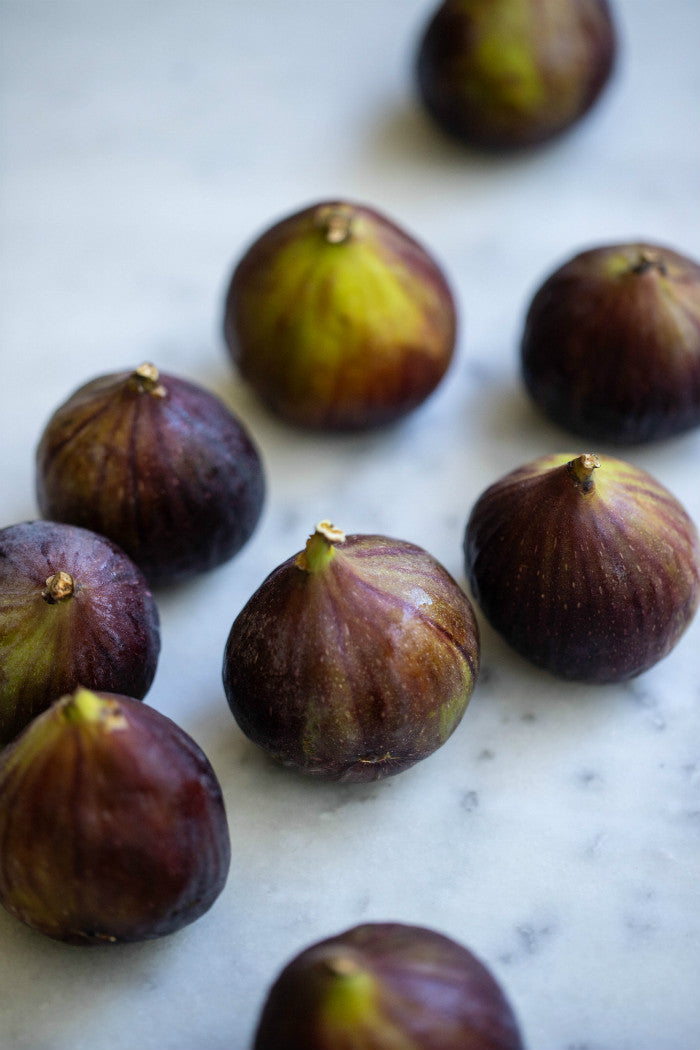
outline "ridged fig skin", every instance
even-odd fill
[[[304,567],[304,551],[275,568],[234,620],[224,652],[223,679],[227,700],[238,725],[252,741],[284,765],[319,779],[353,782],[374,780],[403,771],[439,748],[458,726],[472,694],[479,670],[479,634],[471,602],[444,568],[423,549],[407,542],[374,535],[350,535],[325,547],[317,529],[306,548],[317,540],[326,561],[312,570]]]
[[[522,373],[528,391],[542,412],[557,424],[589,439],[624,444],[651,442],[700,427],[700,264],[671,248],[645,242],[597,246],[577,254],[555,270],[537,290],[528,309],[521,344]]]
[[[112,538],[140,567],[153,587],[172,583],[218,567],[238,553],[256,529],[264,501],[265,483],[260,456],[248,432],[217,396],[188,380],[160,372],[149,363],[136,369],[97,377],[76,390],[48,421],[36,452],[36,489],[42,516],[82,526]]]
[[[646,671],[670,652],[692,620],[697,608],[700,589],[700,556],[696,527],[678,500],[646,471],[609,456],[559,454],[542,457],[509,473],[487,489],[475,503],[467,523],[464,546],[466,569],[473,595],[488,621],[518,653],[559,677],[596,683],[620,682]]]
[[[78,689],[38,716],[0,756],[0,899],[7,910],[27,925],[52,938],[81,946],[145,940],[168,935],[196,920],[210,908],[224,887],[230,863],[230,843],[221,787],[201,748],[172,720],[133,698]]]
[[[618,49],[618,37],[607,0],[446,0],[435,11],[420,37],[416,60],[417,85],[421,102],[440,128],[465,145],[502,154],[539,145],[563,134],[582,119],[596,102],[612,76]]]
[[[111,541],[86,529],[61,523],[34,520],[0,529],[0,745],[10,742],[37,714],[79,685],[143,699],[153,682],[160,650],[159,610],[142,573],[126,554]]]
[[[524,1050],[515,1012],[492,974],[470,951],[447,936],[430,929],[398,923],[369,923],[346,931],[308,947],[287,964],[269,990],[258,1024],[253,1050],[347,1050],[350,1046],[378,1050]]]
[[[290,424],[308,428],[347,431],[386,425],[413,411],[434,391],[447,371],[454,353],[457,324],[455,301],[443,271],[433,257],[410,234],[375,209],[356,202],[322,201],[289,215],[271,226],[249,247],[235,267],[225,300],[224,332],[229,351],[240,372],[271,412]]]

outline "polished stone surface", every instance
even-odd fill
[[[177,935],[152,943],[88,951],[48,941],[0,910],[0,1045],[16,1050],[246,1050],[266,987],[285,961],[308,943],[359,922],[390,918],[432,926],[467,944],[491,967],[514,1003],[530,1050],[696,1050],[700,1042],[699,621],[666,660],[630,684],[599,688],[562,684],[517,658],[483,622],[483,676],[461,726],[439,753],[398,777],[359,787],[310,783],[272,765],[243,738],[225,704],[219,673],[231,620],[268,571],[302,546],[315,521],[328,516],[349,532],[384,532],[425,546],[464,584],[460,544],[469,509],[484,487],[507,470],[548,451],[585,450],[535,413],[519,384],[517,345],[527,300],[547,273],[576,250],[599,243],[647,237],[697,254],[698,135],[700,10],[694,0],[619,0],[616,6],[623,45],[616,77],[591,117],[558,143],[518,158],[488,159],[449,144],[429,123],[415,102],[411,66],[415,40],[432,7],[423,0],[209,0],[124,0],[3,0],[0,4],[0,272],[2,525],[36,516],[32,452],[51,410],[88,377],[149,361],[209,386],[240,414],[261,447],[270,494],[259,530],[238,558],[211,575],[157,596],[163,621],[163,654],[148,702],[177,720],[208,752],[225,790],[234,857],[225,891],[208,915]],[[337,195],[372,203],[412,231],[443,263],[458,298],[461,322],[458,359],[436,395],[405,422],[381,433],[335,437],[298,433],[271,419],[234,373],[221,340],[221,302],[231,268],[244,248],[269,223],[305,203]],[[622,454],[663,481],[698,520],[698,433]]]

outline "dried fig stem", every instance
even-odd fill
[[[159,371],[153,364],[146,362],[135,369],[131,377],[137,389],[141,393],[148,393],[157,397],[164,397],[166,393],[165,387],[159,382]]]
[[[338,244],[344,243],[351,238],[354,214],[353,210],[349,205],[343,204],[336,205],[325,205],[318,208],[315,214],[315,221],[321,228],[327,243]]]
[[[75,586],[74,581],[71,575],[63,570],[60,570],[45,580],[46,586],[42,593],[43,599],[50,604],[54,604],[72,597],[75,591]]]
[[[327,519],[317,524],[314,532],[307,541],[305,550],[296,557],[295,564],[304,571],[311,573],[321,570],[333,557],[335,545],[345,541],[345,534]]]
[[[584,494],[591,492],[594,487],[593,471],[600,466],[600,461],[596,454],[589,453],[581,455],[567,464],[567,469],[575,484],[580,487]]]

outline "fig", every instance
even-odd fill
[[[134,370],[99,376],[80,387],[53,413],[41,437],[36,454],[37,497],[43,517],[79,525],[109,537],[126,551],[153,585],[169,584],[220,565],[235,555],[252,535],[261,514],[265,487],[260,455],[242,424],[216,396],[188,380],[163,373],[147,362]]]
[[[416,55],[416,75],[419,98],[430,116],[443,131],[468,146],[501,153],[538,145],[563,134],[580,120],[597,101],[613,72],[617,50],[617,33],[607,0],[446,0],[434,12],[421,35]]]
[[[443,567],[425,550],[408,542],[375,535],[346,535],[328,521],[320,522],[303,550],[274,569],[234,620],[225,648],[223,678],[228,705],[244,734],[281,763],[323,780],[372,781],[404,770],[438,749],[458,726],[471,696],[479,670],[479,638],[476,620],[469,599]]]
[[[522,1050],[523,1044],[514,1011],[492,973],[466,948],[444,935],[426,928],[400,923],[367,923],[311,945],[292,959],[283,969],[268,992],[257,1027],[253,1050],[482,1050]]]
[[[220,785],[206,756],[192,739],[170,719],[137,699],[79,688],[40,714],[0,756],[0,900],[7,910],[30,927],[52,938],[79,945],[145,940],[169,934],[194,921],[209,909],[225,885],[230,859],[230,841]]]
[[[691,621],[698,604],[700,581],[700,553],[696,528],[677,498],[644,470],[617,459],[588,453],[577,456],[561,454],[543,456],[513,471],[490,486],[477,500],[467,522],[464,545],[466,569],[473,595],[488,621],[518,653],[561,678],[601,683],[621,681],[642,673],[669,653]]]
[[[46,521],[30,521],[0,529],[0,745],[8,742],[52,702],[79,685],[143,698],[153,682],[160,648],[159,614],[143,574],[121,549],[108,539],[76,526]]]
[[[326,200],[297,212],[272,225],[247,249],[234,270],[226,296],[224,330],[229,351],[240,372],[270,411],[290,424],[328,430],[357,430],[385,425],[416,409],[440,383],[453,357],[456,334],[456,309],[452,293],[440,266],[416,240],[387,217],[362,204]]]
[[[604,245],[581,252],[556,269],[537,290],[528,309],[521,344],[522,373],[528,391],[543,413],[559,425],[590,439],[620,443],[642,443],[667,437],[700,426],[700,264],[671,249],[647,243]]]

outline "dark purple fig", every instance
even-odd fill
[[[528,311],[521,345],[522,371],[528,391],[544,413],[562,427],[592,439],[623,443],[645,442],[663,438],[700,426],[700,264],[673,250],[645,243],[602,246],[579,253],[551,274],[535,294]]]
[[[51,703],[78,686],[128,694],[141,700],[151,686],[155,673],[160,647],[158,610],[142,573],[123,551],[110,541],[90,531],[71,525],[35,520],[0,529],[0,744],[6,743]]]
[[[607,0],[445,0],[432,16],[420,39],[416,66],[419,95],[428,112],[442,129],[466,145],[501,152],[534,146],[557,137],[579,121],[596,102],[611,76],[617,52],[617,36]]]
[[[695,526],[676,498],[645,471],[612,457],[547,455],[511,472],[484,491],[472,509],[465,535],[466,568],[474,596],[490,623],[519,654],[560,677],[593,682],[616,682],[640,674],[671,652],[696,612],[700,591],[700,554]]]
[[[37,496],[43,516],[83,526],[110,537],[128,553],[154,585],[171,583],[218,566],[236,554],[251,536],[259,520],[264,496],[264,479],[259,455],[244,427],[216,396],[187,380],[157,372],[153,365],[145,364],[133,371],[101,376],[82,386],[51,416],[37,450]]]
[[[432,753],[446,741],[460,721],[471,696],[479,669],[479,636],[470,601],[449,574],[431,555],[413,544],[374,535],[346,536],[328,522],[321,522],[303,550],[273,571],[249,600],[232,625],[225,651],[222,679],[230,708],[245,735],[283,764],[325,780],[370,781],[402,771]]]
[[[349,430],[384,425],[416,409],[438,385],[452,360],[456,334],[455,304],[443,272],[427,251],[395,223],[367,206],[342,202],[322,202],[287,217],[264,232],[246,252],[233,273],[226,300],[224,329],[229,350],[240,371],[269,409],[287,422],[314,428]]]
[[[0,756],[0,900],[6,909],[32,928],[56,939],[80,945],[143,940],[169,934],[194,921],[211,907],[225,885],[230,859],[229,834],[220,786],[206,755],[182,729],[156,710],[132,698],[78,688],[37,717]]]
[[[359,926],[308,947],[287,964],[270,989],[262,1011],[253,1050],[476,1050],[522,1050],[523,1044],[514,1012],[494,976],[469,950],[444,935],[425,928],[397,923],[373,923]]]

